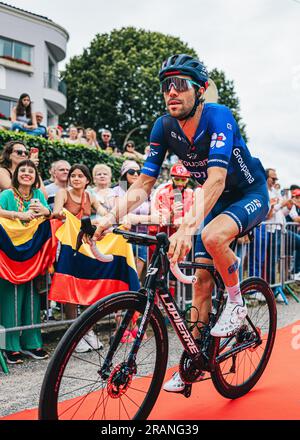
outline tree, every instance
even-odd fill
[[[219,96],[218,103],[223,104],[227,106],[231,109],[233,114],[239,125],[241,133],[247,142],[247,137],[245,129],[245,124],[244,124],[240,115],[240,109],[239,100],[234,89],[234,81],[226,79],[224,72],[216,69],[216,68],[209,72],[209,76],[213,79],[217,87]]]
[[[158,72],[164,59],[174,53],[186,53],[197,57],[196,52],[178,38],[155,32],[140,30],[133,27],[128,27],[118,30],[114,30],[109,34],[97,34],[88,48],[84,50],[82,55],[73,57],[68,64],[61,76],[67,82],[67,89],[68,107],[66,113],[60,118],[60,122],[67,126],[71,124],[94,128],[98,132],[103,128],[110,128],[118,145],[122,146],[126,134],[135,127],[146,124],[148,128],[147,132],[136,131],[134,138],[141,149],[145,146],[154,120],[165,112],[165,106],[159,88]],[[228,93],[233,87],[232,82],[225,80],[224,72],[219,72],[215,69],[215,76],[219,85],[224,86],[224,100],[221,92],[222,102],[226,103]],[[238,98],[232,101],[237,115],[239,115]]]

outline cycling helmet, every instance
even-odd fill
[[[206,68],[202,62],[196,59],[189,55],[185,54],[175,54],[163,62],[162,67],[159,73],[159,80],[162,81],[167,77],[181,74],[190,76],[193,80],[201,86],[207,89],[208,85],[208,73]]]
[[[191,174],[190,173],[180,162],[175,164],[171,167],[170,174],[171,176],[182,177],[187,177],[189,178]]]

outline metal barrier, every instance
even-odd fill
[[[275,296],[281,295],[285,303],[289,304],[285,292],[290,293],[298,303],[299,299],[289,285],[294,281],[296,258],[296,242],[297,224],[293,223],[288,223],[285,228],[282,225],[273,223],[263,223],[254,229],[254,241],[248,244],[245,239],[240,239],[237,246],[236,253],[241,259],[240,270],[240,279],[250,276],[258,276],[267,280],[273,289]],[[31,322],[25,326],[18,322],[18,286],[15,286],[15,326],[8,328],[4,328],[0,326],[0,350],[6,348],[1,346],[1,336],[11,332],[35,329],[63,328],[75,321],[64,319],[64,308],[62,304],[58,304],[58,310],[56,310],[56,320],[51,320],[47,312],[52,307],[48,299],[49,287],[51,281],[49,273],[47,275],[39,279],[41,282],[39,287],[35,286],[36,280],[30,283]],[[192,301],[192,287],[180,283],[176,283],[176,299],[180,309],[185,310]],[[41,308],[46,310],[44,322],[37,322],[40,320],[34,318],[34,309],[36,290],[37,289],[40,295],[44,295],[44,306]],[[195,240],[193,240],[193,246],[189,256],[188,260],[193,261]],[[169,236],[171,226],[164,228]],[[148,249],[146,267],[149,260],[149,247]],[[185,273],[189,273],[187,269]],[[138,255],[138,248],[136,252]]]

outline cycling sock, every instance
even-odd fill
[[[241,295],[240,284],[238,283],[237,285],[233,286],[226,286],[226,289],[228,293],[230,303],[236,303],[240,305],[243,305],[243,300]]]

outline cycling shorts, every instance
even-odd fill
[[[236,223],[239,229],[239,235],[243,235],[260,223],[264,221],[269,210],[269,197],[266,183],[264,184],[253,188],[246,193],[223,193],[210,213],[205,219],[201,229],[220,214],[224,214],[230,216]],[[195,258],[203,257],[204,258],[213,259],[206,250],[200,233],[196,236],[195,251]]]

